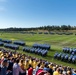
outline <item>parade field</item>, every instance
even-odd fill
[[[47,61],[52,62],[60,65],[60,64],[64,66],[70,66],[72,68],[76,68],[75,64],[76,65],[76,62],[74,65],[74,63],[67,62],[55,59],[54,60],[54,55],[56,52],[60,52],[58,53],[62,52],[62,48],[65,47],[76,48],[76,35],[72,34],[74,35],[62,35],[54,34],[56,35],[46,34],[30,34],[16,33],[6,33],[2,32],[4,33],[0,33],[0,38],[3,39],[12,40],[12,42],[16,40],[17,42],[17,40],[20,41],[24,41],[26,44],[26,46],[31,47],[33,47],[31,46],[35,43],[42,44],[49,44],[50,46],[50,51],[49,49],[48,53],[46,57],[43,57],[39,55],[33,53],[23,52],[22,50],[23,46],[21,46],[20,45],[19,50],[16,51],[21,52],[27,54],[27,55],[39,58],[46,60],[49,60]],[[1,48],[5,46],[0,46]],[[7,48],[6,48],[7,50],[9,49]]]

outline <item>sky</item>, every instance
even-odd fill
[[[76,24],[76,0],[0,0],[0,28],[5,28],[16,27],[21,28],[19,27],[24,28],[37,27],[51,25],[70,25],[75,26]]]

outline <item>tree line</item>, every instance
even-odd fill
[[[50,26],[52,25],[46,25],[48,26],[44,26],[32,28],[15,28],[11,27],[11,28],[0,29],[0,31],[8,31],[6,32],[11,31],[28,31],[35,30],[33,31],[38,30],[45,30],[49,31],[58,30],[56,31],[65,30],[76,30],[76,26],[66,25],[56,26],[58,25],[54,25]]]

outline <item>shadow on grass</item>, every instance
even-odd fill
[[[53,52],[58,51],[54,49],[51,49],[48,51]]]

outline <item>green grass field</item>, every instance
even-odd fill
[[[34,57],[40,58],[50,61],[48,62],[52,62],[60,65],[61,64],[64,66],[69,66],[73,68],[76,68],[75,64],[76,66],[76,64],[69,63],[67,62],[63,62],[60,60],[53,59],[53,57],[56,51],[57,52],[62,52],[62,48],[66,46],[67,47],[76,47],[76,36],[74,35],[58,35],[54,34],[56,35],[44,34],[37,34],[31,35],[33,34],[28,34],[14,33],[3,33],[2,36],[0,32],[0,38],[4,39],[13,40],[11,41],[17,40],[21,40],[25,42],[27,46],[32,46],[34,43],[47,44],[51,45],[51,48],[48,53],[47,57],[43,57],[35,54],[27,53],[25,54],[28,54],[30,57],[30,55]],[[22,52],[22,47],[20,47],[20,49],[18,51]]]

